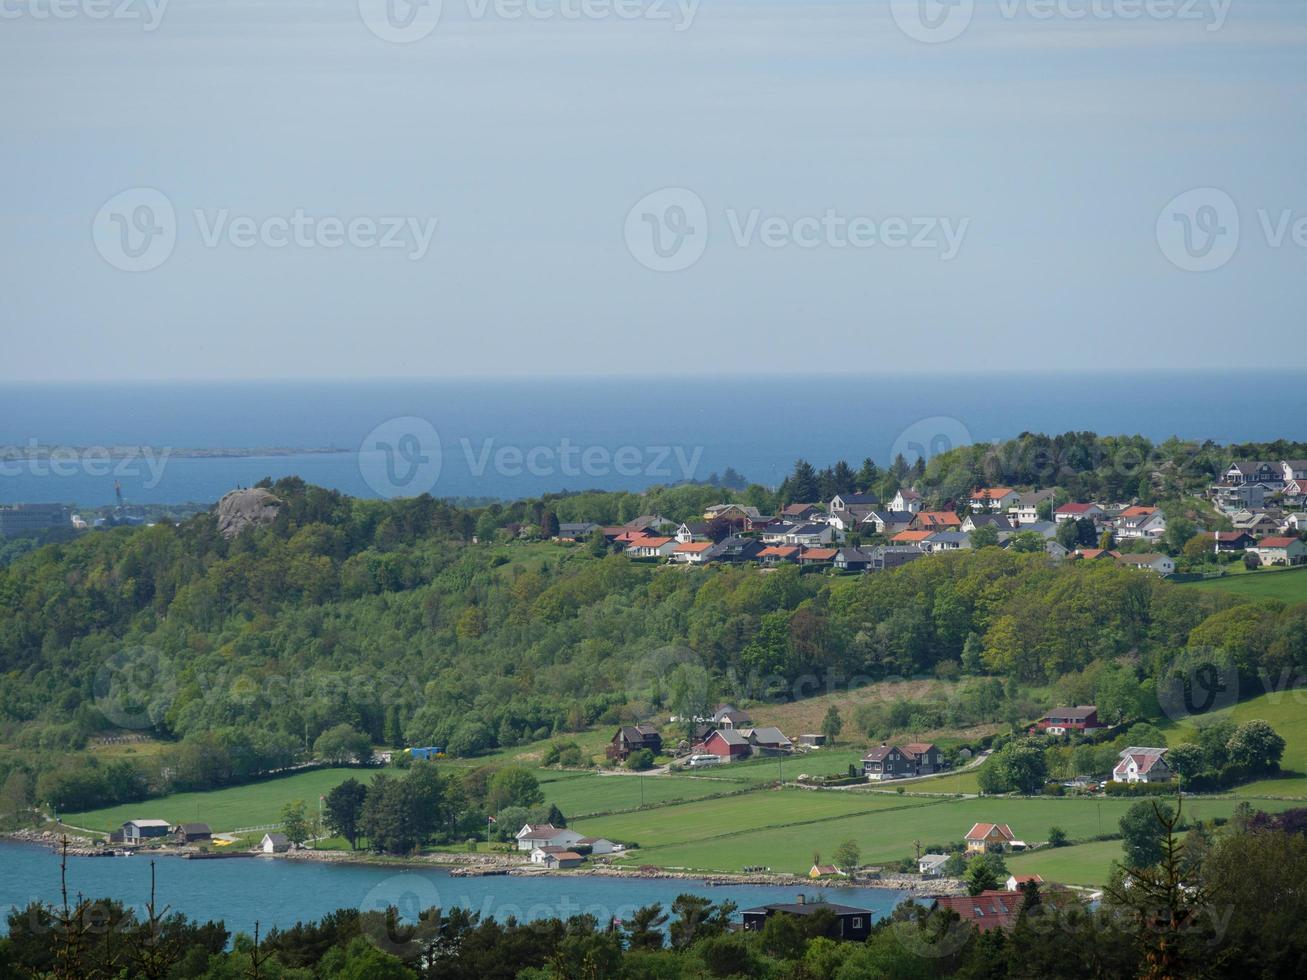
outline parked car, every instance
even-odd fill
[[[721,760],[718,756],[710,754],[695,755],[690,757],[687,763],[688,767],[695,768],[710,766],[720,764]]]

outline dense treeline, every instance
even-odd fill
[[[1307,890],[1307,841],[1303,810],[1272,816],[1247,810],[1226,825],[1194,825],[1181,844],[1182,819],[1170,806],[1142,802],[1120,822],[1130,866],[1114,875],[1100,907],[1090,910],[1065,891],[1024,885],[1014,926],[979,933],[950,913],[907,901],[874,925],[866,942],[838,942],[835,916],[816,899],[815,910],[803,917],[773,915],[759,931],[736,931],[734,906],[686,893],[672,903],[524,922],[456,908],[428,910],[414,921],[400,920],[397,910],[341,909],[318,921],[233,938],[223,923],[198,923],[156,911],[167,894],[138,913],[110,901],[28,906],[8,916],[8,936],[0,941],[0,974],[67,978],[134,976],[205,980],[256,976],[272,980],[441,978],[445,980],[637,980],[742,977],[793,980],[1048,978],[1155,977],[1267,978],[1301,976],[1307,960]],[[991,873],[972,884],[994,887]]]
[[[323,733],[342,724],[380,744],[440,745],[461,756],[641,716],[654,705],[692,712],[710,700],[786,697],[865,681],[928,674],[1061,684],[1069,698],[1093,697],[1103,668],[1125,671],[1132,684],[1156,677],[1187,645],[1225,652],[1246,678],[1307,669],[1307,607],[1188,590],[1106,563],[1053,566],[1041,555],[992,548],[927,558],[890,573],[845,578],[803,574],[794,566],[760,574],[754,567],[662,568],[580,546],[567,549],[469,543],[488,511],[467,511],[427,498],[390,502],[360,501],[287,479],[271,487],[285,503],[274,524],[226,540],[208,514],[183,523],[92,534],[22,556],[0,572],[0,734],[32,767],[80,746],[89,734],[127,727],[176,743],[156,764],[107,774],[59,764],[60,779],[77,782],[76,801],[133,799],[138,792],[220,785],[302,761]],[[576,501],[564,498],[502,507],[495,519],[552,507],[557,515]],[[622,518],[639,500],[611,494]],[[705,681],[686,682],[687,664],[702,666]],[[671,495],[705,493],[702,487],[681,487]]]
[[[977,444],[954,449],[931,458],[919,482],[919,489],[940,502],[962,500],[975,486],[1003,486],[1062,489],[1070,500],[1121,501],[1135,499],[1148,504],[1179,498],[1215,483],[1233,460],[1253,459],[1275,461],[1307,457],[1307,444],[1286,440],[1220,445],[1209,440],[1201,443],[1173,438],[1157,444],[1140,436],[1100,436],[1091,432],[1071,432],[1055,436],[1027,433],[997,444]]]

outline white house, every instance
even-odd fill
[[[1120,760],[1114,768],[1112,778],[1114,782],[1136,783],[1163,782],[1170,779],[1171,773],[1164,759],[1167,748],[1130,746],[1120,752]]]
[[[973,511],[1001,512],[1015,505],[1021,495],[1011,488],[998,487],[996,488],[978,488],[971,493],[969,500],[969,505]]]
[[[1307,561],[1307,544],[1297,537],[1279,536],[1268,536],[1263,538],[1253,547],[1247,550],[1258,555],[1263,565],[1299,565]]]
[[[1164,514],[1156,507],[1135,506],[1125,509],[1115,522],[1115,535],[1119,540],[1144,538],[1155,540],[1161,537],[1167,528]]]
[[[918,860],[918,873],[925,877],[939,877],[943,875],[943,868],[949,859],[949,855],[928,853],[921,856]]]
[[[1175,573],[1175,560],[1166,555],[1153,553],[1145,554],[1124,554],[1116,558],[1117,563],[1122,566],[1145,570],[1150,570],[1162,576],[1167,576]]]
[[[906,489],[900,489],[892,499],[889,506],[890,511],[906,511],[915,514],[923,508],[923,502],[921,496],[914,491]]]
[[[1281,462],[1282,478],[1285,483],[1296,480],[1307,479],[1307,460],[1289,460]]]
[[[790,530],[784,535],[783,543],[811,547],[830,543],[838,537],[842,539],[843,535],[830,524],[814,524],[801,525]]]
[[[615,853],[623,849],[620,846],[605,838],[581,837],[574,846],[589,847],[591,855],[605,855]]]
[[[1005,884],[1006,890],[1010,892],[1017,892],[1021,886],[1030,882],[1034,882],[1042,886],[1044,884],[1044,880],[1040,874],[1030,874],[1028,875],[1010,875]]]
[[[272,833],[265,833],[260,844],[260,850],[264,853],[283,853],[290,849],[291,843],[287,837],[283,834],[278,832]]]
[[[1051,501],[1055,492],[1048,489],[1019,494],[1015,503],[1008,508],[1008,513],[1021,525],[1033,524],[1040,520],[1038,512],[1039,505],[1046,501]]]
[[[1099,521],[1105,514],[1104,510],[1096,504],[1071,502],[1062,505],[1054,511],[1054,517],[1055,523],[1062,523],[1068,520],[1077,520],[1087,518],[1095,522]]]
[[[626,549],[626,553],[635,557],[668,557],[679,547],[676,539],[672,537],[645,537],[636,540]]]
[[[567,828],[558,828],[547,824],[525,824],[515,836],[518,850],[530,852],[539,847],[570,847],[580,841],[583,835]]]
[[[717,547],[715,543],[709,541],[699,542],[691,541],[678,544],[668,557],[670,561],[680,564],[701,565],[711,561]]]

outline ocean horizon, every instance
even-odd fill
[[[440,497],[513,499],[556,491],[644,489],[652,485],[706,480],[730,467],[752,482],[777,485],[800,456],[821,467],[843,458],[854,464],[869,456],[883,466],[897,453],[930,455],[966,443],[1001,441],[1028,432],[1078,431],[1233,443],[1307,438],[1307,394],[1298,371],[1260,372],[1255,393],[1233,372],[987,372],[974,374],[791,376],[658,376],[653,366],[639,377],[400,379],[384,381],[276,381],[9,384],[0,389],[0,447],[58,447],[64,461],[57,467],[8,455],[0,463],[0,503],[61,502],[89,508],[114,503],[116,482],[130,503],[210,503],[234,487],[290,475],[361,497],[395,496],[426,492]],[[187,450],[275,448],[291,450],[338,449],[340,453],[188,458]],[[419,471],[415,483],[401,479],[407,469]]]

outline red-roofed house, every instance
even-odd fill
[[[1163,757],[1167,750],[1163,748],[1130,746],[1121,752],[1120,760],[1114,768],[1112,778],[1114,782],[1133,783],[1165,782],[1171,778],[1171,772]]]
[[[960,529],[962,522],[961,518],[955,513],[951,511],[922,511],[917,513],[909,529],[914,530],[951,530]]]
[[[766,547],[758,553],[757,560],[764,564],[773,565],[784,563],[793,563],[798,561],[803,549],[795,545],[775,545]]]
[[[1052,709],[1035,724],[1038,729],[1052,735],[1060,735],[1070,731],[1082,732],[1107,727],[1099,721],[1096,706],[1090,705],[1071,707],[1059,707]]]
[[[1057,508],[1054,512],[1055,523],[1061,523],[1067,520],[1075,520],[1086,518],[1096,521],[1102,518],[1105,513],[1103,509],[1094,503],[1066,503]]]
[[[714,755],[726,762],[747,758],[753,750],[748,738],[731,728],[714,730],[700,746],[695,747],[696,752]]]
[[[931,908],[952,911],[964,922],[969,923],[981,932],[997,929],[1009,929],[1017,923],[1024,896],[1021,892],[986,890],[975,896],[940,896],[935,898]]]
[[[892,543],[902,545],[909,545],[919,547],[935,532],[930,531],[916,530],[908,530],[897,533],[890,539]]]
[[[809,565],[828,564],[832,562],[838,553],[838,549],[828,548],[804,548],[799,557],[799,565]]]
[[[1015,841],[1015,837],[1009,825],[989,823],[976,823],[967,833],[964,838],[967,851],[971,853],[983,853],[992,846],[1001,847],[1009,846]]]
[[[1298,565],[1307,562],[1307,546],[1298,537],[1278,536],[1268,536],[1261,539],[1256,546],[1249,549],[1252,553],[1257,554],[1263,565]]]

